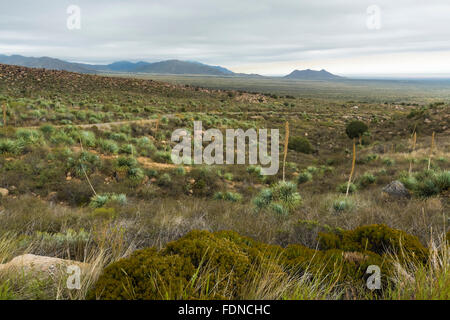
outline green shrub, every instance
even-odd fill
[[[138,163],[136,159],[132,157],[126,157],[122,156],[117,158],[117,165],[118,167],[122,167],[133,168],[138,166]]]
[[[24,143],[20,140],[4,139],[0,140],[0,154],[6,154],[8,153],[16,155],[21,154],[25,147]]]
[[[189,260],[177,255],[162,255],[153,248],[135,251],[130,257],[118,261],[105,268],[95,285],[95,287],[88,295],[88,299],[117,300],[152,300],[175,299],[185,299],[191,297],[189,282],[193,276],[195,271],[194,267]]]
[[[225,173],[223,176],[225,180],[229,181],[233,181],[233,174],[231,173]]]
[[[143,170],[141,168],[133,167],[135,168],[130,168],[127,173],[128,178],[132,180],[140,182],[141,181],[145,178],[145,174]]]
[[[382,161],[384,165],[389,166],[393,166],[395,164],[395,160],[391,159],[387,157],[385,159],[384,157]]]
[[[364,123],[360,121],[351,121],[346,127],[346,132],[347,136],[351,139],[362,137],[362,136],[368,129],[367,125]]]
[[[171,152],[163,151],[159,151],[155,153],[154,160],[157,162],[166,163],[170,163],[171,161]]]
[[[69,135],[63,131],[54,131],[49,138],[49,141],[54,144],[57,145],[71,146],[75,144],[75,140]]]
[[[107,154],[117,154],[119,151],[119,147],[115,141],[106,139],[100,139],[98,142],[98,144],[103,152]]]
[[[337,232],[338,233],[319,233],[319,242],[321,250],[338,249],[346,251],[355,251],[362,252],[369,251],[381,255],[388,253],[394,253],[404,257],[413,256],[422,261],[426,260],[427,254],[426,250],[417,238],[402,231],[390,228],[385,225],[369,225],[356,228],[353,230]]]
[[[182,166],[178,166],[174,171],[175,174],[179,176],[185,176],[186,174],[186,169]]]
[[[136,150],[134,146],[131,144],[124,144],[126,145],[121,146],[119,151],[122,153],[132,155],[136,154]]]
[[[269,209],[278,213],[286,213],[297,208],[302,203],[302,199],[300,195],[297,191],[297,185],[292,182],[288,182],[280,181],[267,189],[263,189],[253,201],[257,209]]]
[[[311,173],[306,171],[302,171],[298,176],[297,178],[297,182],[300,184],[305,183],[312,180],[313,177]]]
[[[87,151],[83,151],[69,157],[67,161],[67,168],[75,177],[84,178],[86,174],[88,176],[101,167],[101,163],[100,158],[96,155]]]
[[[299,136],[297,136],[289,139],[288,148],[302,153],[309,154],[313,152],[313,148],[312,148],[311,144],[307,138]]]
[[[56,130],[57,129],[53,126],[48,124],[44,125],[43,125],[39,128],[40,130],[43,134],[48,136],[53,134]]]
[[[400,179],[401,182],[404,183],[405,187],[412,191],[416,196],[425,198],[437,195],[449,189],[450,187],[450,171],[444,171],[424,170],[426,171],[417,172],[411,176],[404,174]]]
[[[254,174],[258,176],[261,176],[261,168],[260,166],[256,166],[250,165],[252,166],[247,167],[246,171],[250,174]]]
[[[31,129],[18,129],[16,132],[16,136],[17,138],[22,140],[24,143],[29,144],[37,144],[42,142],[42,137],[41,133],[37,130]]]
[[[342,183],[337,187],[337,191],[345,194],[347,190],[348,184],[349,183]],[[357,186],[355,184],[351,183],[350,183],[348,192],[350,193],[354,193],[357,189]]]
[[[170,186],[171,182],[172,182],[172,178],[171,177],[168,173],[163,173],[159,178],[157,182],[159,186]]]
[[[213,199],[218,200],[222,200],[234,202],[238,202],[242,200],[242,196],[238,193],[232,192],[227,191],[229,192],[218,192],[214,194]]]
[[[96,146],[96,137],[94,133],[90,131],[81,131],[79,134],[79,138],[81,141],[83,145],[83,146],[93,148]]]
[[[130,257],[117,261],[106,268],[87,297],[91,299],[112,299],[116,300],[127,299],[192,299],[239,298],[248,282],[255,273],[256,265],[261,265],[265,261],[265,256],[271,252],[275,252],[277,248],[261,244],[232,232],[227,231],[212,233],[205,231],[192,231],[180,239],[167,244],[166,248],[160,251],[152,248],[135,251]],[[276,266],[267,266],[267,268],[276,268]],[[278,273],[282,271],[278,266]]]
[[[109,203],[114,202],[118,203],[120,205],[125,205],[127,202],[127,198],[125,194],[106,193],[108,194],[98,194],[92,197],[90,202],[90,206],[94,208],[100,208],[104,206]]]
[[[355,206],[353,200],[345,197],[343,198],[339,198],[333,201],[332,206],[334,211],[337,212],[341,212],[348,211],[352,210]]]
[[[366,172],[361,176],[359,181],[361,186],[367,186],[371,184],[375,183],[376,179],[376,178],[373,174]]]

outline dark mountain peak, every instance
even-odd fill
[[[329,72],[324,69],[319,70],[321,71],[310,70],[312,69],[308,69],[304,70],[294,70],[293,72],[283,78],[289,79],[306,80],[332,80],[341,79],[344,78],[333,74]]]

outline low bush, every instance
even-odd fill
[[[321,250],[338,249],[346,251],[356,251],[360,252],[369,251],[381,255],[388,253],[401,255],[407,257],[413,256],[422,261],[426,261],[427,251],[420,242],[417,237],[408,234],[402,231],[390,228],[384,225],[369,225],[356,228],[354,230],[331,233],[319,233],[319,242]]]
[[[305,183],[312,180],[313,177],[312,174],[306,171],[301,171],[297,178],[297,182],[300,184]]]
[[[295,150],[295,151],[307,154],[313,153],[313,149],[311,144],[307,138],[299,136],[296,137],[293,137],[289,139],[289,143],[288,145],[289,149]]]
[[[349,193],[353,193],[356,192],[357,188],[356,184],[350,183],[348,187],[348,184],[349,183],[342,183],[337,187],[337,191],[340,193],[344,193],[345,194],[347,190],[347,187]]]
[[[300,195],[297,191],[297,185],[292,182],[287,182],[281,181],[268,188],[264,189],[252,200],[258,210],[266,209],[270,209],[275,212],[285,214],[295,209],[302,204],[302,199]]]
[[[238,202],[242,200],[242,196],[238,193],[232,192],[226,191],[228,192],[218,192],[214,194],[213,198],[216,200],[222,200],[234,202]]]
[[[125,205],[127,202],[127,198],[125,194],[106,193],[108,194],[98,194],[92,197],[90,202],[90,206],[94,208],[100,208],[106,205],[114,202],[119,204],[120,205]]]

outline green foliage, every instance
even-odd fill
[[[352,199],[345,197],[341,198],[339,198],[333,201],[332,206],[334,211],[337,212],[343,212],[352,210],[355,206],[354,202]]]
[[[348,192],[351,193],[352,193],[356,192],[357,188],[357,186],[351,182],[349,186],[348,186],[348,183],[342,183],[337,187],[337,191],[345,194],[347,190],[347,186],[348,188],[349,187]]]
[[[216,200],[222,200],[234,202],[238,202],[242,200],[242,196],[238,193],[232,192],[226,191],[228,192],[218,192],[214,194],[213,198]]]
[[[385,157],[384,159],[383,157],[382,163],[387,166],[393,166],[395,164],[395,160],[391,159],[392,158]]]
[[[189,283],[194,274],[195,270],[192,264],[189,260],[177,255],[162,255],[153,248],[135,251],[130,257],[118,261],[112,264],[105,269],[95,285],[95,289],[91,292],[88,298],[92,299],[115,300],[133,300],[131,299],[146,300],[179,299],[188,298],[191,293]]]
[[[170,186],[170,185],[172,181],[172,179],[170,175],[171,174],[165,173],[159,177],[157,182],[159,186]]]
[[[307,171],[301,171],[297,178],[297,182],[300,184],[305,183],[312,180],[313,177],[311,173]]]
[[[179,176],[185,176],[186,174],[186,169],[182,166],[178,166],[174,171],[175,174]]]
[[[362,137],[363,134],[368,130],[368,126],[363,122],[359,121],[353,121],[346,125],[346,132],[347,136],[351,139]]]
[[[25,146],[22,140],[1,139],[0,142],[0,154],[12,154],[16,155],[21,154]]]
[[[300,195],[297,191],[297,185],[292,182],[286,182],[280,181],[269,188],[263,189],[253,201],[257,209],[270,209],[275,212],[285,214],[295,209],[302,204],[302,199]]]
[[[307,154],[313,153],[313,149],[311,144],[307,138],[305,137],[299,136],[295,136],[297,137],[292,137],[289,139],[289,143],[288,145],[289,149],[295,150],[295,151]]]
[[[96,155],[87,151],[83,151],[71,156],[67,160],[67,167],[70,172],[75,176],[81,178],[86,176],[84,175],[88,175],[88,176],[101,167],[101,163],[100,158]]]
[[[115,141],[106,139],[100,139],[98,142],[98,144],[103,152],[107,154],[117,154],[119,151],[119,147]]]
[[[365,186],[364,187],[369,185],[375,183],[376,179],[376,177],[372,174],[368,172],[366,172],[360,177],[359,182],[361,186]]]
[[[127,202],[127,198],[125,194],[106,193],[108,194],[98,194],[92,197],[90,202],[90,206],[93,208],[100,208],[106,205],[107,204],[114,202],[119,204],[120,205],[125,205]]]
[[[131,144],[124,144],[126,145],[121,146],[119,151],[122,153],[132,155],[136,154],[136,150],[134,146]]]
[[[425,198],[437,195],[449,189],[450,187],[450,171],[445,171],[423,170],[425,171],[417,172],[410,176],[406,174],[400,177],[400,181],[405,185],[405,187],[412,191],[416,196]]]
[[[117,261],[106,268],[89,295],[90,300],[96,298],[109,300],[134,299],[193,299],[238,298],[244,288],[255,272],[254,265],[265,261],[263,256],[269,252],[269,246],[261,244],[232,232],[224,232],[210,233],[206,231],[193,231],[180,239],[170,243],[161,251],[152,248],[135,251],[130,257]]]
[[[380,255],[388,253],[394,253],[404,257],[413,256],[422,261],[426,260],[427,254],[426,250],[417,238],[402,231],[390,228],[385,225],[369,225],[356,228],[355,230],[343,231],[329,234],[325,233],[319,233],[319,241],[321,250],[336,249],[340,249],[346,251],[356,251],[360,252],[369,251]]]

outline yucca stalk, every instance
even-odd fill
[[[159,124],[161,116],[159,115],[157,119],[156,118],[155,133],[158,132]]]
[[[289,123],[290,122],[286,121],[285,126],[285,134],[284,149],[283,166],[283,181],[285,181],[285,167],[287,155],[288,150],[289,132]]]
[[[348,196],[348,192],[349,192],[350,185],[354,171],[355,167],[356,157],[356,143],[354,138],[353,141],[353,154],[352,163],[352,167],[348,182],[347,187],[346,193],[346,197]]]
[[[430,148],[430,153],[428,161],[428,170],[430,170],[431,164],[431,160],[433,152],[435,136],[435,132],[433,130],[432,136]]]
[[[6,110],[7,112],[6,104],[4,104],[2,105],[3,111],[3,125],[5,128],[7,124],[6,119]]]
[[[412,139],[412,147],[411,156],[412,154],[415,150],[416,146],[417,135],[415,131],[414,132]],[[409,172],[409,176],[411,175],[412,171],[412,157],[410,160]]]

